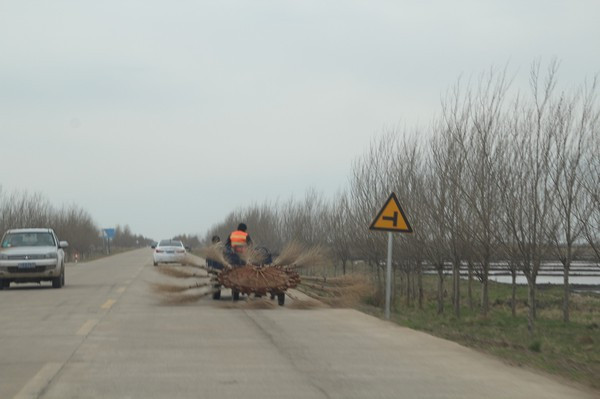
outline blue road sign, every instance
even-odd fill
[[[104,236],[109,239],[113,239],[115,235],[115,229],[113,228],[105,228],[107,229],[103,229]]]

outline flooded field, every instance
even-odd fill
[[[573,262],[569,275],[569,282],[573,287],[574,290],[579,290],[600,293],[600,264],[591,262],[579,262]],[[563,285],[563,265],[559,262],[546,262],[542,266],[538,274],[536,282],[541,285],[548,284],[559,285]],[[501,283],[511,284],[512,278],[506,262],[496,262],[491,265],[490,276],[490,280]],[[518,270],[516,279],[516,283],[520,285],[526,285],[527,281],[523,273]],[[468,274],[466,263],[461,269],[461,274],[462,278],[467,278]],[[444,274],[451,274],[451,265],[448,264]],[[427,274],[432,274],[436,272],[430,268],[428,268]]]

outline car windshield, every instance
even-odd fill
[[[55,246],[55,241],[51,233],[45,232],[37,232],[33,233],[29,232],[23,232],[19,233],[10,233],[6,235],[2,241],[2,248],[23,247],[28,247]]]
[[[170,246],[183,247],[183,245],[181,241],[175,240],[161,240],[159,244],[160,247]]]

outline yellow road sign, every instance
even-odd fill
[[[395,194],[392,192],[390,196],[371,224],[369,229],[374,230],[381,230],[395,232],[404,232],[409,233],[413,231],[403,211]]]

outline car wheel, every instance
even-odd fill
[[[221,291],[220,289],[216,289],[218,290],[214,292],[212,296],[213,300],[220,300],[221,295]]]
[[[154,267],[155,266],[158,266],[158,263],[157,262],[153,262]]]
[[[283,306],[285,302],[285,293],[279,293],[277,296],[278,300],[278,304],[279,306]]]
[[[61,288],[61,278],[60,276],[52,279],[52,287],[55,288]]]
[[[233,301],[238,301],[240,297],[240,292],[236,290],[233,290],[232,293]]]
[[[64,284],[64,266],[60,276],[56,277],[52,279],[52,287],[55,288],[61,288]]]
[[[10,285],[10,281],[8,280],[0,280],[0,290],[5,289],[9,289]]]

